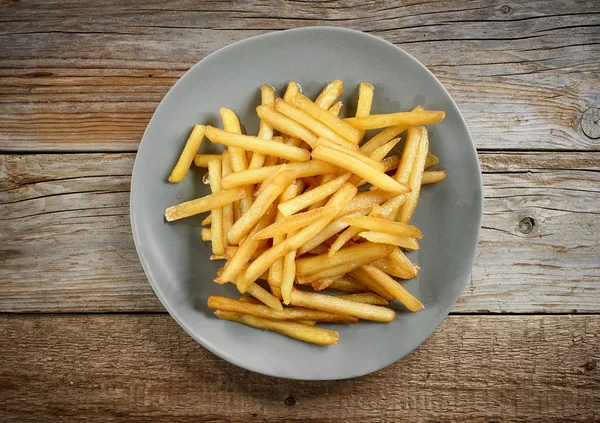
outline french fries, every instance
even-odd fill
[[[174,183],[178,183],[183,180],[197,152],[200,147],[205,135],[205,125],[195,125],[173,170],[168,179],[169,182]]]
[[[212,294],[206,302],[219,318],[275,332],[318,345],[331,345],[338,342],[338,333],[317,327],[321,323],[355,323],[360,319],[381,322],[393,321],[396,312],[387,307],[390,300],[398,300],[414,313],[424,305],[393,278],[413,279],[420,271],[402,251],[418,249],[423,233],[410,222],[416,208],[422,186],[442,181],[447,175],[445,170],[428,170],[440,160],[429,152],[429,136],[424,126],[444,120],[444,112],[423,110],[420,106],[409,112],[371,115],[375,89],[367,82],[359,85],[355,117],[339,119],[343,82],[336,80],[328,84],[314,101],[305,96],[296,82],[290,81],[282,99],[267,83],[260,87],[260,105],[255,109],[261,123],[257,135],[242,135],[240,121],[232,109],[220,108],[223,129],[202,125],[195,126],[168,181],[181,182],[192,163],[209,171],[202,182],[210,186],[211,194],[167,208],[164,217],[170,222],[206,212],[211,212],[202,222],[201,240],[212,243],[211,260],[226,260],[214,279],[218,284],[232,283],[244,295],[237,300]],[[226,146],[222,154],[197,153],[204,136],[212,143]],[[376,135],[360,146],[366,129],[384,128]],[[407,132],[402,154],[391,153],[405,130]],[[327,294],[329,288],[346,294],[334,296]],[[370,183],[362,193],[358,187]]]

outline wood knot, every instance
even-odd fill
[[[511,11],[511,7],[507,5],[503,5],[500,9],[501,13],[505,15],[509,14]]]
[[[294,406],[296,403],[296,399],[292,396],[287,396],[284,401],[287,406]]]
[[[588,137],[592,139],[596,139],[600,138],[600,109],[593,107],[586,110],[583,114],[581,118],[581,127],[584,134]]]
[[[592,371],[596,369],[597,365],[597,364],[596,360],[591,360],[587,362],[582,366],[585,370],[586,371]]]
[[[535,225],[535,222],[533,218],[529,217],[523,217],[519,222],[517,230],[522,233],[525,234],[529,234],[533,229]]]

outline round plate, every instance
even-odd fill
[[[145,132],[136,157],[131,186],[131,222],[136,248],[149,281],[165,307],[177,322],[204,347],[231,363],[256,372],[286,378],[317,380],[340,379],[368,374],[391,364],[409,353],[424,341],[444,319],[461,293],[470,275],[476,247],[482,207],[481,177],[476,151],[465,123],[456,105],[439,81],[417,60],[392,44],[376,37],[352,30],[326,27],[312,27],[284,31],[250,38],[217,51],[193,66],[172,88],[159,105]],[[441,123],[430,127],[431,152],[439,157],[449,176],[441,183],[424,187],[413,222],[424,232],[420,250],[409,254],[409,258],[421,267],[419,277],[402,284],[423,302],[425,309],[415,314],[396,304],[397,318],[390,324],[362,322],[352,325],[327,325],[340,333],[339,344],[327,347],[315,346],[274,333],[258,330],[216,318],[206,304],[207,297],[212,294],[236,296],[238,291],[232,285],[222,286],[212,282],[221,261],[210,261],[210,245],[200,239],[200,223],[205,214],[167,224],[163,214],[166,207],[207,194],[208,190],[201,180],[203,172],[192,168],[182,183],[169,185],[167,179],[194,124],[199,123],[220,126],[219,109],[226,106],[237,112],[248,134],[257,134],[258,124],[255,109],[260,100],[259,87],[266,82],[273,85],[281,96],[289,79],[299,82],[308,96],[315,97],[326,83],[339,78],[344,84],[342,115],[352,116],[358,83],[366,80],[375,86],[372,114],[409,110],[421,104],[426,109],[444,110],[447,118]],[[201,150],[208,151],[215,148],[205,139]]]

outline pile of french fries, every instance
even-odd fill
[[[198,167],[208,168],[206,183],[210,185],[212,194],[170,207],[164,213],[168,222],[207,212],[211,213],[202,223],[201,238],[212,243],[212,260],[225,260],[214,281],[220,284],[233,283],[243,295],[238,299],[210,295],[208,305],[219,318],[262,329],[275,331],[297,339],[320,345],[337,344],[338,332],[314,326],[317,322],[354,323],[361,319],[390,323],[395,317],[395,311],[385,306],[395,298],[413,313],[424,306],[396,280],[414,278],[420,270],[404,255],[403,250],[417,250],[422,233],[410,221],[417,205],[422,185],[440,182],[447,176],[444,170],[427,170],[440,161],[429,153],[428,133],[423,125],[438,123],[444,119],[444,111],[428,111],[418,107],[412,111],[375,115],[370,114],[375,89],[368,83],[360,83],[355,117],[340,119],[342,82],[338,80],[328,84],[314,101],[304,96],[297,82],[289,82],[283,98],[277,98],[274,88],[268,85],[261,86],[261,104],[256,108],[261,128],[256,136],[242,135],[239,119],[231,109],[220,109],[224,129],[201,125],[195,126],[169,179],[173,183],[182,182],[192,162]],[[221,154],[197,154],[204,139],[227,147]],[[406,135],[401,155],[392,153],[404,131]],[[327,288],[348,293],[344,295],[329,295],[319,292]],[[364,143],[365,130],[382,129]]]

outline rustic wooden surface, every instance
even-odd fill
[[[115,1],[111,2],[3,0],[0,11],[0,421],[284,421],[464,421],[468,422],[533,421],[598,421],[600,406],[600,341],[600,123],[600,5],[594,1],[544,1],[522,2],[458,1],[436,2],[343,1],[245,2],[209,1]],[[484,213],[478,253],[470,282],[448,320],[416,352],[387,369],[357,380],[332,382],[298,382],[264,377],[241,370],[213,356],[193,341],[165,314],[141,271],[129,229],[129,184],[136,147],[156,106],[172,84],[192,65],[214,50],[239,40],[269,31],[312,25],[344,26],[376,34],[402,47],[430,68],[451,93],[465,117],[479,151],[484,183]]]

